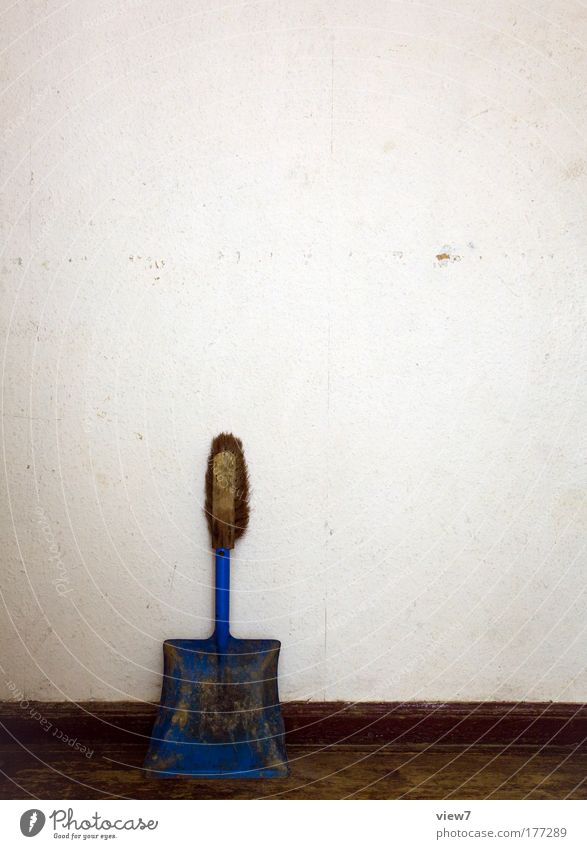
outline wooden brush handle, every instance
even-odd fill
[[[231,451],[221,451],[214,456],[213,461],[212,503],[213,523],[212,537],[216,548],[234,549],[235,537],[236,458]]]

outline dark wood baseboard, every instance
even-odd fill
[[[480,744],[487,745],[556,745],[575,746],[587,743],[587,706],[581,704],[561,703],[461,702],[443,703],[353,703],[293,703],[283,708],[289,738],[293,742],[307,743],[392,744],[399,746],[419,744],[460,745]]]
[[[587,705],[573,703],[522,703],[501,702],[399,703],[289,702],[282,705],[288,743],[302,745],[327,745],[338,744],[357,745],[390,744],[397,746],[428,744],[461,746],[474,744],[495,745],[585,746],[587,739]],[[0,742],[47,740],[56,729],[70,737],[86,743],[140,742],[150,734],[157,706],[149,703],[131,702],[0,702]]]

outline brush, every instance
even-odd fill
[[[229,622],[230,550],[234,548],[236,541],[245,533],[249,518],[249,489],[248,474],[241,441],[231,433],[221,433],[213,439],[208,460],[205,485],[206,494],[204,511],[207,519],[212,546],[215,551],[215,637],[219,653],[225,652],[230,639]]]
[[[249,519],[249,487],[248,472],[242,446],[242,441],[230,433],[221,433],[213,439],[208,460],[205,484],[205,505],[204,510],[207,520],[213,549],[233,549],[235,543],[246,531]]]

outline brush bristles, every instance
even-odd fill
[[[227,530],[229,538],[234,534],[234,541],[238,540],[244,533],[247,527],[249,519],[249,487],[248,474],[241,440],[229,433],[221,433],[212,440],[211,448],[207,468],[205,486],[205,505],[204,510],[208,524],[213,548],[232,547],[227,541]],[[217,454],[228,452],[235,458],[234,479],[234,525],[227,529],[225,519],[221,516],[215,516],[213,500],[214,488],[214,459]]]

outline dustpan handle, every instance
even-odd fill
[[[227,647],[230,636],[229,611],[230,585],[230,549],[217,548],[215,554],[215,637],[219,651],[224,651]]]

